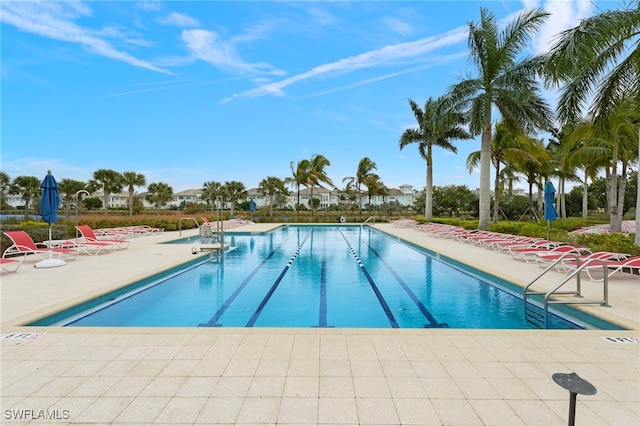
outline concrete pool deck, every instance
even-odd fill
[[[13,424],[236,424],[506,425],[567,425],[570,393],[553,382],[551,374],[576,372],[599,390],[595,396],[577,396],[576,425],[640,425],[640,279],[629,274],[616,274],[610,282],[610,307],[585,305],[582,309],[629,328],[623,331],[403,329],[97,328],[25,327],[23,324],[194,258],[190,245],[157,244],[180,237],[176,231],[132,239],[128,250],[96,256],[82,255],[61,268],[35,269],[33,259],[26,260],[16,273],[1,273],[1,370],[2,422]],[[536,265],[515,261],[510,256],[451,240],[436,239],[414,229],[377,224],[381,230],[522,285],[542,271]],[[601,286],[584,279],[585,296],[601,298]],[[274,225],[256,224],[234,229],[243,232],[265,232]],[[553,272],[546,279],[557,282],[565,275]],[[194,230],[181,232],[183,237],[197,234]]]

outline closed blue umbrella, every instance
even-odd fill
[[[64,261],[60,259],[52,259],[52,253],[51,249],[52,241],[52,223],[57,222],[57,214],[60,203],[60,198],[58,190],[59,186],[54,177],[49,170],[40,186],[42,190],[40,204],[40,214],[43,220],[49,224],[49,258],[40,262],[35,265],[38,268],[46,268],[66,265]]]
[[[551,239],[550,238],[550,222],[558,218],[558,214],[556,210],[554,205],[555,195],[555,189],[551,181],[547,181],[545,185],[544,196],[544,217],[547,222],[547,240]]]

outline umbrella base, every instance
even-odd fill
[[[37,268],[49,268],[58,267],[66,265],[66,262],[60,259],[46,259],[35,264],[34,267]]]

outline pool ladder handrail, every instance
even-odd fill
[[[362,224],[362,225],[366,224],[370,221],[373,221],[371,222],[375,223],[375,216],[371,216],[365,220]]]
[[[179,221],[179,236],[181,236],[182,225],[182,221],[185,220],[192,220],[196,223],[198,230],[200,227],[200,225],[196,218],[192,217],[181,217]]]
[[[523,289],[524,319],[544,329],[548,329],[548,312],[550,304],[599,304],[602,306],[608,306],[608,273],[606,261],[602,259],[590,259],[581,263],[580,255],[576,253],[566,253],[556,260],[537,276],[526,285]],[[556,300],[550,298],[554,295],[572,295],[582,298],[581,289],[581,281],[580,272],[594,262],[602,264],[604,277],[603,282],[603,300]],[[533,291],[529,289],[533,284],[567,257],[571,257],[575,259],[576,263],[576,267],[565,279],[548,291]],[[539,314],[535,313],[529,307],[528,296],[544,295],[543,302],[543,310],[542,319],[539,318]],[[557,291],[574,277],[576,278],[576,291]]]

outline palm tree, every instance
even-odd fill
[[[411,99],[407,100],[418,123],[418,128],[405,130],[400,139],[400,150],[414,142],[418,143],[418,150],[421,156],[426,162],[425,212],[425,220],[432,220],[433,204],[433,147],[436,146],[455,153],[458,149],[450,143],[451,139],[470,139],[471,135],[461,126],[463,122],[463,115],[452,108],[449,101],[445,102],[444,98],[434,99],[430,97],[426,102],[423,110]]]
[[[273,205],[275,200],[278,195],[286,194],[287,192],[284,181],[276,177],[268,176],[259,183],[259,189],[262,194],[269,197],[269,207],[270,217],[273,217]]]
[[[332,181],[325,172],[324,168],[330,166],[330,162],[327,158],[320,154],[314,154],[309,161],[309,166],[306,185],[311,187],[311,215],[312,221],[314,213],[313,198],[314,187],[318,186],[322,183],[325,183],[333,187],[334,185]]]
[[[89,181],[88,186],[90,193],[99,190],[103,190],[103,198],[105,215],[108,213],[108,204],[110,193],[118,193],[122,191],[123,185],[122,175],[114,170],[106,169],[99,169],[93,173],[93,179]]]
[[[640,108],[640,27],[640,2],[636,0],[628,3],[623,9],[608,10],[581,21],[579,25],[563,32],[548,54],[543,57],[545,61],[545,73],[549,83],[561,86],[561,94],[558,107],[558,115],[563,123],[571,122],[582,115],[585,106],[597,127],[604,128],[626,98],[636,109]],[[614,200],[619,191],[617,175],[610,176],[613,185],[609,188],[609,200]],[[618,206],[609,204],[615,212],[609,211],[612,218],[611,233],[619,232],[619,221],[613,219],[613,213],[617,214]],[[640,231],[640,209],[636,209],[636,231]],[[635,130],[640,152],[640,125]],[[636,232],[635,244],[640,245],[640,232]],[[636,204],[640,205],[640,189],[637,194]],[[592,92],[596,95],[591,99]]]
[[[527,145],[530,143],[530,139],[522,135],[515,134],[509,130],[504,122],[500,121],[495,126],[495,130],[492,137],[491,156],[491,162],[496,171],[494,186],[494,195],[493,222],[498,222],[500,210],[500,203],[503,186],[501,182],[503,167],[509,166],[513,169],[514,162],[520,162],[524,159],[530,156]],[[481,151],[476,151],[469,154],[467,158],[467,167],[470,173],[477,168],[480,161]]]
[[[202,197],[210,202],[211,209],[211,213],[215,212],[216,205],[216,201],[222,194],[222,183],[215,181],[207,181],[209,182],[204,182],[202,191]]]
[[[535,33],[547,18],[548,14],[538,9],[526,11],[519,15],[503,30],[499,31],[495,15],[485,8],[480,8],[481,19],[478,23],[469,22],[469,57],[476,69],[476,77],[468,77],[452,87],[449,94],[456,109],[467,111],[470,130],[473,134],[481,134],[479,217],[478,228],[484,230],[488,228],[490,219],[490,187],[492,128],[492,108],[496,107],[502,118],[511,129],[523,128],[523,133],[530,134],[536,129],[549,129],[552,114],[549,107],[539,94],[539,86],[534,70],[539,69],[539,62],[532,59],[524,59],[517,63],[517,58]]]
[[[347,183],[347,187],[354,184],[358,195],[359,204],[359,209],[362,210],[362,186],[368,180],[374,181],[373,177],[379,179],[379,176],[372,171],[377,169],[376,163],[368,157],[364,157],[359,161],[355,177],[347,177],[343,178],[343,183]]]
[[[532,220],[539,220],[537,209],[533,205],[533,188],[535,184],[538,188],[538,197],[539,203],[542,199],[541,195],[545,180],[552,174],[551,165],[551,154],[546,150],[543,142],[537,139],[529,138],[527,143],[520,145],[524,155],[515,155],[510,158],[510,162],[513,167],[525,176],[529,186],[528,195],[528,212]]]
[[[607,157],[610,161],[610,165],[606,168],[608,193],[608,209],[610,217],[611,230],[621,231],[627,172],[631,163],[638,159],[638,147],[635,142],[636,130],[640,124],[640,114],[636,106],[629,99],[621,100],[616,109],[611,109],[607,119],[602,120],[601,131],[609,137],[604,137],[608,142],[607,147],[611,151]],[[621,169],[618,176],[618,163]]]
[[[134,187],[146,186],[146,179],[143,174],[132,171],[122,172],[123,181],[123,185],[128,186],[129,200],[129,216],[133,216],[133,210],[135,191]]]
[[[560,177],[558,190],[559,210],[561,217],[566,218],[566,212],[564,182],[567,178],[576,181],[581,181],[577,176],[578,169],[584,169],[583,190],[582,216],[586,221],[588,210],[588,179],[595,180],[598,170],[602,169],[605,165],[604,159],[608,153],[602,147],[602,140],[595,137],[592,122],[585,120],[581,120],[572,124],[565,124],[561,129],[553,131],[554,139],[550,139],[547,149],[553,156],[556,173]]]
[[[29,208],[31,200],[35,197],[38,197],[40,189],[40,181],[37,177],[31,176],[18,176],[13,181],[9,187],[9,194],[21,194],[22,198],[25,202],[25,218],[29,218]]]
[[[363,183],[367,187],[368,205],[370,210],[371,206],[371,200],[373,196],[380,195],[388,195],[389,192],[388,189],[380,179],[380,177],[376,174],[371,173],[365,177]]]
[[[65,203],[65,216],[68,217],[70,209],[71,202],[74,198],[77,192],[81,190],[85,190],[86,186],[85,182],[64,178],[59,183],[59,192],[61,196]]]
[[[307,185],[309,178],[309,172],[311,167],[311,163],[308,159],[304,159],[299,161],[295,167],[293,160],[290,164],[290,166],[292,177],[285,180],[287,183],[291,183],[295,187],[297,191],[297,201],[295,206],[296,214],[299,221],[300,190],[300,185]]]
[[[230,217],[234,217],[234,208],[236,201],[242,198],[246,197],[247,193],[244,184],[238,181],[226,181],[222,188],[222,192],[225,197],[229,200],[230,204]]]
[[[9,190],[9,189],[11,182],[10,176],[5,172],[4,171],[0,171],[0,205],[3,209],[6,202],[6,196]]]
[[[167,184],[162,182],[152,183],[147,188],[148,193],[145,199],[149,202],[156,205],[155,206],[158,211],[169,201],[171,200],[173,195],[173,191],[172,187]]]

